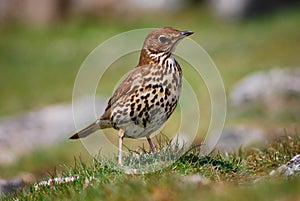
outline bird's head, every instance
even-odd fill
[[[144,49],[152,53],[158,53],[162,52],[171,53],[175,50],[175,48],[179,41],[189,35],[193,34],[193,32],[191,31],[180,31],[176,29],[169,27],[164,27],[166,28],[161,28],[153,31],[147,36],[144,42],[143,49]]]

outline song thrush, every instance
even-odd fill
[[[145,40],[142,48],[138,65],[131,71],[115,91],[109,100],[107,106],[103,115],[93,123],[87,127],[70,137],[70,139],[76,139],[85,137],[99,129],[113,128],[119,131],[119,146],[118,163],[122,166],[122,146],[124,137],[135,138],[139,138],[146,137],[153,153],[155,153],[155,148],[151,140],[150,135],[161,127],[167,120],[175,109],[180,95],[182,83],[182,71],[180,66],[172,54],[179,41],[185,37],[194,33],[191,31],[180,31],[170,27],[166,27],[155,30],[148,35]]]

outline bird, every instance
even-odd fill
[[[180,31],[171,27],[163,27],[150,32],[144,41],[137,66],[133,68],[119,85],[113,93],[107,104],[105,111],[97,120],[85,128],[71,136],[70,139],[74,139],[83,138],[91,134],[100,129],[112,128],[118,130],[119,143],[118,152],[118,164],[123,167],[122,158],[123,138],[134,138],[134,139],[146,137],[152,152],[156,153],[155,147],[151,139],[150,135],[159,129],[168,119],[176,107],[180,96],[182,85],[182,70],[179,64],[176,60],[173,54],[178,43],[184,38],[194,33],[190,30]]]

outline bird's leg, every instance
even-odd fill
[[[152,151],[152,153],[156,153],[156,151],[151,139],[148,135],[147,137],[146,137]]]
[[[118,164],[121,166],[123,166],[122,161],[122,151],[123,143],[123,139],[125,135],[124,134],[124,130],[120,129],[118,134],[119,138],[119,145],[118,160]]]

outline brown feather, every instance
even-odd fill
[[[150,73],[149,67],[148,65],[146,69],[144,66],[137,66],[129,72],[125,79],[123,80],[119,86],[115,91],[112,96],[109,100],[106,108],[104,113],[101,117],[100,120],[110,120],[111,114],[111,107],[118,101],[123,97],[124,97],[128,94],[132,93],[131,89],[132,85],[133,82],[136,81],[140,80],[142,83],[144,79],[144,76]]]
[[[96,121],[88,126],[77,133],[73,134],[69,139],[75,139],[87,137],[89,135],[100,129],[103,129],[112,127],[111,123],[107,121],[103,120],[104,121],[100,120],[96,120]]]

